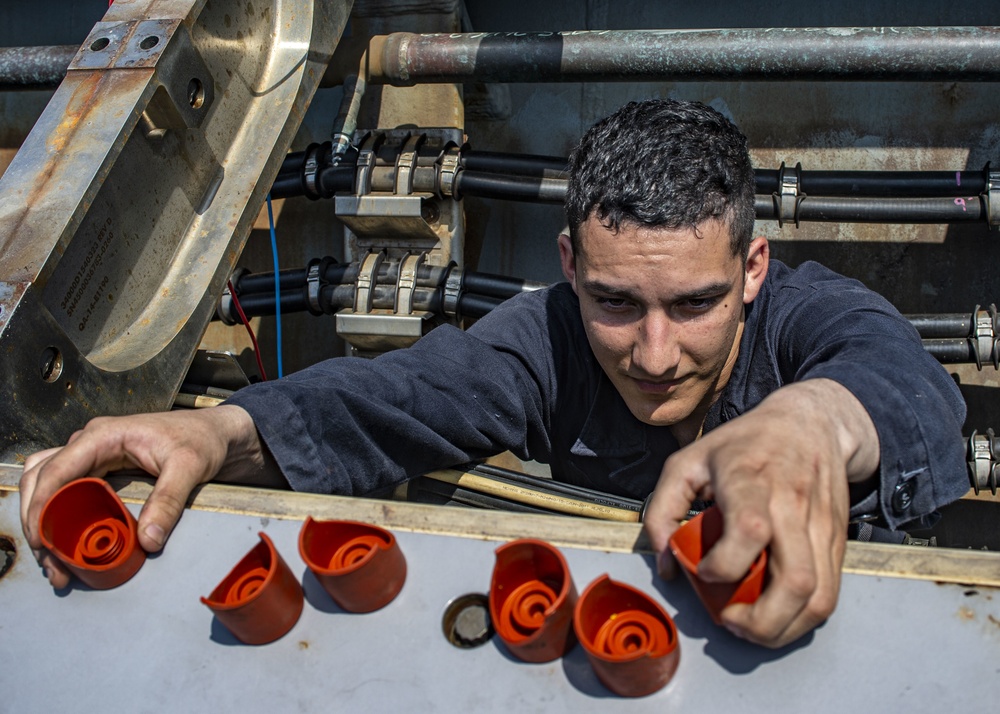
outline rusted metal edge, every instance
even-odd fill
[[[394,501],[281,491],[222,484],[208,484],[197,489],[188,505],[195,510],[291,520],[304,520],[306,516],[322,519],[348,519],[370,523],[394,530],[497,541],[526,537],[540,538],[558,546],[626,553],[652,553],[649,542],[640,524],[633,524],[473,509]],[[846,573],[963,584],[980,587],[1000,587],[1000,553],[981,551],[849,542],[843,569]],[[152,478],[137,476],[113,476],[108,479],[123,500],[130,503],[144,503],[152,489]],[[16,492],[22,469],[19,465],[0,464],[0,491]]]

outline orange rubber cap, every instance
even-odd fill
[[[399,594],[405,582],[407,571],[406,561],[392,532],[370,524],[339,520],[318,521],[308,516],[300,532],[299,549],[301,557],[327,592],[342,609],[356,613],[368,613],[386,606]]]
[[[578,601],[574,613],[574,628],[598,679],[611,691],[621,696],[636,697],[648,695],[664,687],[674,675],[680,660],[680,649],[675,625],[663,608],[644,593],[625,584],[613,581],[605,574],[590,584]]]
[[[261,531],[260,540],[214,589],[208,598],[202,597],[200,601],[211,609],[218,620],[242,642],[253,645],[265,644],[280,638],[294,626],[301,614],[304,602],[303,592],[300,584],[267,535]]]
[[[504,545],[497,549],[489,596],[490,614],[496,631],[512,654],[527,662],[539,663],[553,661],[569,651],[575,643],[572,628],[572,612],[577,600],[577,592],[564,557],[558,549],[543,541],[532,539],[519,539]]]
[[[721,611],[730,604],[755,602],[762,592],[767,568],[767,551],[762,551],[745,576],[740,581],[732,583],[707,583],[698,576],[698,566],[705,555],[723,534],[723,515],[717,506],[712,506],[685,523],[674,533],[669,542],[670,547],[676,559],[681,565],[696,592],[716,624],[721,624]]]
[[[111,487],[103,479],[86,478],[70,482],[57,491],[44,506],[40,519],[40,533],[42,544],[85,584],[94,589],[109,589],[122,584],[132,577],[143,565],[146,555],[138,543],[136,520]]]

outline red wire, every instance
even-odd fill
[[[261,375],[262,381],[267,381],[266,374],[260,356],[257,340],[249,322],[240,304],[231,281],[227,281],[227,285],[233,302],[242,322],[248,331],[254,350],[254,355]]]

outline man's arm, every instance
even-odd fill
[[[185,503],[195,487],[213,479],[254,485],[287,486],[285,480],[261,447],[254,424],[247,412],[236,406],[223,405],[210,409],[94,419],[73,435],[66,446],[33,454],[26,459],[20,486],[22,528],[31,548],[53,586],[59,588],[68,585],[70,575],[57,559],[43,550],[38,528],[42,507],[60,487],[78,478],[101,477],[111,471],[138,467],[158,478],[138,520],[139,544],[148,552],[159,551],[182,514]]]
[[[660,573],[672,578],[675,566],[667,543],[695,498],[715,498],[724,516],[724,534],[699,566],[699,573],[706,581],[729,582],[741,579],[761,550],[770,547],[770,583],[755,605],[732,605],[722,612],[724,624],[738,636],[775,648],[790,643],[821,623],[832,613],[837,602],[849,511],[848,484],[872,479],[879,466],[879,443],[875,427],[863,405],[845,388],[832,380],[814,379],[786,386],[771,394],[753,410],[725,424],[669,458],[643,519],[653,546],[660,555]]]

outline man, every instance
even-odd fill
[[[674,570],[666,543],[695,498],[714,499],[724,512],[725,534],[700,567],[707,580],[739,579],[762,548],[770,548],[770,584],[756,604],[727,607],[723,623],[738,635],[768,646],[786,645],[823,621],[835,609],[849,517],[872,517],[893,528],[926,516],[967,489],[960,435],[965,406],[946,372],[925,353],[914,330],[889,304],[860,285],[810,263],[794,271],[770,259],[767,240],[753,237],[754,181],[745,138],[725,117],[700,104],[669,101],[632,103],[590,129],[572,156],[567,211],[570,234],[558,237],[560,260],[568,282],[509,300],[466,332],[442,326],[414,346],[370,361],[343,358],[327,361],[277,382],[254,385],[213,410],[94,420],[65,446],[29,457],[21,485],[23,523],[32,548],[41,549],[36,526],[42,505],[60,485],[75,478],[138,465],[159,479],[140,517],[140,541],[148,551],[158,550],[179,518],[192,487],[211,479],[290,485],[296,489],[361,494],[437,469],[507,450],[551,464],[555,478],[649,500],[644,522],[665,576]],[[68,576],[48,554],[38,553],[53,585],[64,585]]]

